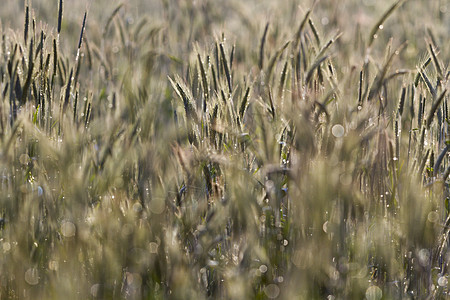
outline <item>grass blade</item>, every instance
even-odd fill
[[[33,51],[33,37],[30,42],[29,56],[28,69],[27,77],[21,94],[21,103],[22,105],[25,104],[28,93],[29,88],[30,88],[32,77],[34,65],[33,56],[34,58]]]
[[[404,105],[406,96],[406,87],[403,87],[401,93],[401,94],[398,110],[398,115],[401,117],[403,114]]]
[[[288,46],[291,43],[288,41],[277,51],[271,59],[267,68],[267,77],[269,81],[271,77],[272,76],[273,70],[278,59],[282,54]]]
[[[63,0],[61,0],[59,1],[58,12],[58,22],[57,29],[58,35],[60,34],[62,25],[63,11]]]
[[[450,148],[450,144],[447,143],[443,150],[441,152],[433,167],[433,172],[434,176],[437,176],[439,169],[440,166],[443,160]]]
[[[362,94],[363,86],[362,88],[363,80],[363,70],[361,70],[359,76],[359,80],[358,97],[358,105],[361,106],[362,104]]]
[[[259,67],[261,71],[263,69],[264,57],[264,47],[268,30],[269,26],[269,22],[268,22],[265,27],[263,35],[261,39],[260,50]]]
[[[232,87],[231,76],[230,72],[229,67],[225,53],[224,46],[223,48],[223,43],[220,43],[220,49],[222,64],[224,68],[225,73],[228,85],[230,95],[232,92]]]
[[[27,4],[25,14],[24,35],[24,40],[26,44],[28,37],[29,21],[29,7]]]
[[[395,50],[388,58],[386,62],[381,69],[377,74],[375,78],[371,88],[369,92],[368,99],[369,101],[375,97],[378,93],[383,85],[386,74],[392,62],[393,58],[397,55],[399,55],[401,51],[405,48],[406,44],[407,43],[404,43]]]
[[[169,76],[169,80],[172,86],[177,94],[183,102],[187,118],[193,118],[194,122],[198,122],[198,118],[196,114],[196,111],[188,92],[186,87],[181,83],[180,79],[176,77],[173,81]]]
[[[281,99],[283,92],[285,83],[287,75],[287,71],[288,61],[286,61],[282,70],[281,75],[279,86],[278,93],[278,97],[280,97]]]
[[[308,22],[309,24],[314,36],[317,46],[320,47],[321,41],[320,43],[320,38],[317,30],[312,20],[311,19],[310,17],[308,20]]]
[[[433,104],[431,109],[427,117],[426,121],[426,125],[427,129],[429,129],[433,120],[435,113],[444,98],[447,91],[448,90],[444,90],[441,94]]]
[[[248,101],[250,92],[250,87],[248,87],[241,103],[239,111],[239,116],[241,120],[243,120],[245,112],[246,112],[247,106]]]
[[[78,50],[80,50],[82,44],[84,32],[85,30],[86,22],[87,12],[85,12],[84,15],[82,25],[81,31],[78,44]]]
[[[329,47],[339,39],[342,35],[342,33],[337,33],[335,37],[331,38],[327,43],[320,51],[316,56],[319,57],[323,56]]]
[[[382,25],[391,14],[405,1],[403,0],[397,0],[382,16],[373,27],[370,33],[369,38],[368,47],[372,47],[371,46],[375,38],[377,33],[382,27]]]
[[[108,18],[105,26],[103,30],[103,36],[105,37],[108,31],[110,25],[115,16],[119,13],[120,9],[122,8],[124,4],[122,3],[120,3],[113,11],[109,17]]]
[[[418,67],[418,70],[422,70],[421,69],[425,70],[425,69],[429,64],[431,61],[431,57],[429,57],[423,64],[421,67]],[[417,72],[417,73],[414,80],[414,86],[417,88],[419,81],[421,77],[420,72]]]
[[[64,101],[63,106],[63,112],[65,111],[69,103],[71,89],[72,77],[73,73],[73,69],[71,67],[70,73],[68,78],[68,82],[66,86]]]
[[[432,95],[433,99],[436,97],[436,91],[431,82],[429,78],[425,72],[424,69],[422,69],[418,70],[419,73],[429,92]]]
[[[294,45],[296,46],[300,42],[300,38],[301,36],[306,23],[309,19],[309,17],[311,13],[311,9],[309,9],[305,14],[295,35],[295,37],[294,41],[295,41]]]
[[[443,78],[443,72],[441,66],[434,49],[433,50],[433,46],[430,42],[429,44],[429,48],[431,55],[432,59],[433,57],[433,62],[435,66],[437,72],[440,78]]]
[[[202,80],[202,84],[204,100],[203,109],[204,113],[206,110],[206,100],[208,99],[209,95],[209,88],[206,74],[200,54],[197,54],[199,69],[200,67],[200,73],[199,71]]]
[[[321,63],[325,61],[328,57],[329,56],[323,56],[325,57],[318,58],[310,68],[308,72],[307,71],[306,82],[307,85],[311,80],[315,70],[318,68],[320,68]]]

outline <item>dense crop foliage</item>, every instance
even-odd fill
[[[56,1],[37,0],[21,2],[6,0],[0,17],[0,299],[166,299],[325,299],[375,299],[444,298],[448,295],[450,212],[448,177],[450,173],[448,117],[450,7],[446,1],[373,1],[367,0],[323,1],[138,1]]]

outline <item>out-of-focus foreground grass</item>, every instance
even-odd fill
[[[2,2],[0,57],[0,299],[86,299],[194,299],[213,298],[236,299],[365,299],[446,298],[448,293],[449,173],[448,103],[450,7],[446,1],[375,1],[371,0],[321,1],[159,1],[7,1]]]

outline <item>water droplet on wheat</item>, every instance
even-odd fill
[[[38,191],[38,195],[39,197],[43,195],[43,188],[40,186],[39,185],[37,189]]]
[[[382,298],[382,291],[379,287],[375,286],[370,286],[366,291],[365,295],[367,300],[378,300]]]
[[[66,221],[64,221],[61,226],[61,232],[63,236],[67,237],[71,237],[75,236],[76,231],[76,227],[75,226],[72,222]]]
[[[275,284],[269,284],[264,288],[264,292],[267,296],[268,298],[273,299],[277,298],[279,296],[280,292],[280,288]]]
[[[3,242],[3,251],[4,253],[9,251],[11,250],[11,246],[9,242],[5,242],[4,244]]]
[[[39,274],[37,269],[35,268],[29,268],[25,273],[25,280],[28,284],[33,285],[37,285],[39,282]]]
[[[268,272],[267,271],[268,269],[266,265],[262,265],[259,267],[259,271],[262,273]]]
[[[439,278],[438,281],[438,285],[442,287],[446,287],[448,284],[448,279],[445,277],[443,276]]]
[[[339,124],[337,124],[332,127],[332,132],[333,136],[337,137],[338,138],[342,137],[344,135],[345,131],[343,126]]]

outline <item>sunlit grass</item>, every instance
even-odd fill
[[[237,299],[360,299],[447,298],[448,289],[448,176],[450,172],[448,153],[448,12],[444,1],[355,1],[306,3],[261,1],[215,3],[211,1],[162,1],[152,5],[141,1],[107,4],[99,0],[90,4],[33,0],[22,5],[7,1],[2,19],[0,49],[0,298],[85,299],[191,299],[214,298]],[[420,11],[423,23],[414,21]]]

